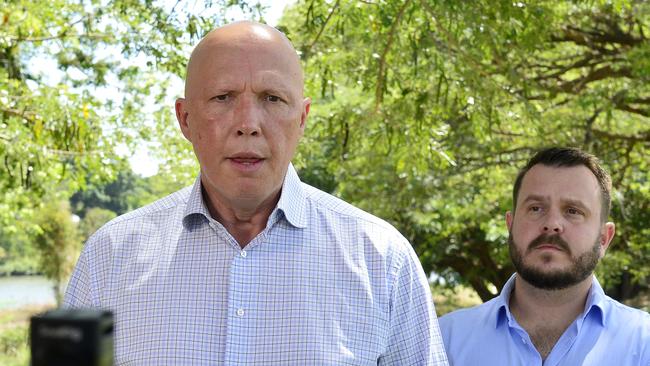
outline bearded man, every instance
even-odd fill
[[[506,222],[509,232],[510,255],[516,271],[503,288],[499,296],[477,307],[455,311],[440,318],[440,325],[450,365],[543,365],[547,366],[602,365],[650,365],[650,315],[622,304],[605,295],[593,272],[599,260],[603,257],[615,234],[615,224],[607,221],[610,207],[611,178],[594,156],[574,148],[549,148],[537,153],[518,174],[513,189],[513,211],[506,213]]]

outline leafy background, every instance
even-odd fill
[[[314,99],[306,133],[295,162],[303,179],[391,222],[411,240],[426,271],[434,272],[438,286],[468,286],[484,301],[495,295],[513,270],[508,259],[504,213],[512,206],[511,186],[518,168],[539,148],[554,145],[578,146],[600,157],[614,180],[612,220],[617,223],[617,237],[596,273],[610,295],[624,301],[648,289],[650,270],[649,157],[650,125],[650,5],[646,0],[524,1],[333,0],[329,1],[298,1],[286,10],[278,26],[292,40],[302,59],[306,76],[306,93]],[[162,2],[127,0],[97,0],[1,1],[0,16],[0,271],[6,273],[43,273],[63,284],[85,238],[107,220],[191,183],[198,170],[190,148],[177,129],[172,107],[191,47],[209,30],[232,19],[229,12],[236,8],[248,18],[264,21],[265,8],[255,1]],[[145,144],[161,166],[156,176],[141,177],[131,171],[126,157]]]

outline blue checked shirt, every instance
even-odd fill
[[[506,284],[498,297],[476,307],[456,311],[440,317],[440,325],[451,366],[476,365],[501,366],[650,366],[650,315],[646,312],[628,307],[606,296],[595,277],[588,295],[583,313],[570,325],[559,339],[546,359],[542,359],[527,333],[517,322],[509,310],[509,297],[514,287],[515,275],[513,275]]]
[[[417,257],[409,243],[389,224],[336,198],[300,182],[293,167],[289,166],[280,199],[264,230],[243,249],[218,221],[212,219],[202,199],[200,178],[194,185],[110,222],[89,239],[84,248],[69,284],[64,302],[65,307],[95,307],[113,310],[116,320],[115,331],[116,365],[443,365],[447,363],[428,283]]]

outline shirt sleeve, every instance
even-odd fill
[[[77,308],[90,306],[90,282],[88,278],[88,272],[84,254],[82,253],[75,267],[65,292],[65,296],[63,298],[63,307],[68,308]]]
[[[448,365],[429,285],[418,258],[410,245],[406,243],[408,251],[401,266],[397,270],[392,289],[390,311],[390,331],[389,342],[386,353],[379,359],[379,365],[400,365],[437,366]]]
[[[73,308],[92,307],[97,305],[92,302],[90,274],[88,270],[88,243],[82,252],[73,271],[72,275],[66,289],[62,306],[65,308]]]

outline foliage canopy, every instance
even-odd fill
[[[19,245],[29,243],[36,226],[34,217],[45,201],[65,200],[75,192],[116,180],[118,171],[128,171],[125,156],[120,151],[132,151],[141,144],[153,139],[155,130],[173,130],[175,126],[156,127],[156,123],[168,122],[157,117],[170,114],[172,103],[165,103],[167,88],[173,78],[183,74],[188,46],[224,20],[225,12],[233,6],[250,13],[261,12],[259,7],[226,0],[206,1],[203,5],[145,0],[84,0],[80,1],[62,0],[44,1],[0,0],[0,268],[14,271],[13,265],[5,266],[4,260],[20,261],[20,257],[29,257],[31,252]],[[29,267],[33,264],[24,262],[21,267]]]
[[[307,94],[315,98],[307,130],[295,162],[303,179],[394,223],[413,243],[426,270],[435,271],[445,282],[470,284],[484,300],[493,297],[513,271],[508,256],[504,212],[511,207],[511,187],[518,169],[536,149],[551,145],[578,146],[599,156],[613,177],[615,191],[612,218],[619,232],[598,273],[609,293],[619,298],[629,296],[634,288],[648,283],[650,255],[650,174],[648,152],[650,137],[650,3],[641,0],[541,1],[516,2],[503,0],[445,1],[415,0],[302,0],[287,10],[279,26],[299,50],[305,67]],[[28,221],[43,197],[76,195],[72,203],[83,215],[95,205],[120,213],[188,181],[198,172],[190,149],[176,129],[167,88],[171,75],[182,76],[189,47],[210,29],[224,21],[227,8],[238,7],[254,18],[263,20],[261,6],[253,1],[204,1],[204,9],[218,9],[211,13],[197,12],[184,2],[167,3],[135,0],[26,2],[2,0],[0,39],[0,257],[17,248],[5,239],[28,231],[20,225]],[[129,170],[116,152],[119,146],[131,150],[148,139],[156,144],[155,155],[162,160],[160,175],[142,185],[122,171]],[[95,210],[85,227],[92,228],[112,214]],[[126,197],[114,197],[112,192],[129,192]],[[118,98],[109,89],[118,84]]]
[[[539,148],[552,145],[578,146],[599,156],[613,177],[616,196],[612,218],[620,227],[616,242],[599,270],[599,276],[614,296],[629,297],[634,285],[649,275],[650,239],[648,226],[650,114],[650,41],[650,4],[645,1],[595,1],[581,2],[537,1],[520,2],[504,1],[311,1],[298,2],[283,19],[282,27],[300,51],[305,62],[308,93],[315,97],[307,140],[302,149],[302,170],[319,172],[314,183],[333,188],[341,196],[391,221],[412,240],[425,267],[448,281],[469,283],[484,300],[494,296],[513,271],[508,256],[504,212],[511,207],[511,189],[517,169]]]

